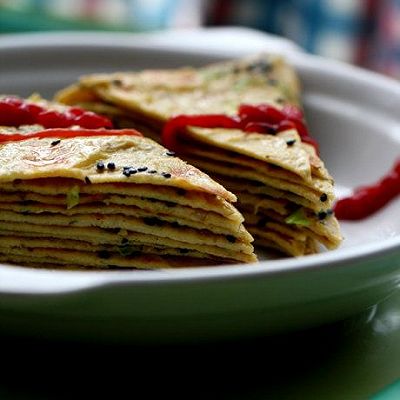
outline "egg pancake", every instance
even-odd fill
[[[304,136],[298,125],[268,134],[223,127],[197,127],[189,124],[178,132],[179,156],[207,173],[238,197],[237,207],[245,217],[245,225],[259,246],[277,249],[289,255],[298,256],[318,252],[322,246],[332,250],[340,245],[342,239],[338,222],[332,211],[334,200],[333,180],[316,150]],[[301,108],[300,84],[295,70],[279,56],[263,54],[253,57],[214,64],[198,68],[187,67],[167,70],[150,70],[88,75],[58,93],[55,99],[69,105],[77,104],[90,109],[94,109],[109,116],[122,126],[145,126],[144,133],[160,141],[169,122],[176,116],[226,115],[235,118],[241,105],[268,105],[281,112],[287,107]],[[272,219],[274,225],[259,222]]]
[[[149,138],[131,134],[106,135],[103,130],[91,130],[88,136],[73,137],[79,127],[58,130],[60,137],[29,137],[49,131],[35,125],[18,128],[2,127],[0,131],[1,138],[0,147],[0,261],[35,266],[69,268],[143,268],[147,269],[210,265],[240,262],[250,263],[257,260],[252,245],[253,238],[243,226],[243,216],[233,205],[237,197],[202,172]],[[6,139],[17,132],[21,132],[28,138],[16,141]],[[72,133],[72,137],[65,137],[65,132]]]

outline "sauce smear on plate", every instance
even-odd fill
[[[334,208],[334,211],[337,218],[341,220],[358,220],[366,218],[382,208],[393,199],[400,194],[400,160],[398,160],[390,171],[376,183],[368,186],[363,186],[356,189],[355,190],[352,196],[338,200]]]

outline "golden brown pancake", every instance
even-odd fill
[[[298,256],[317,252],[321,245],[331,249],[338,247],[342,239],[338,223],[332,211],[334,199],[333,180],[314,148],[303,141],[296,129],[288,129],[273,135],[245,132],[239,129],[203,128],[189,126],[180,135],[179,155],[210,175],[238,197],[238,209],[245,214],[245,225],[255,237],[255,243],[261,246],[279,249],[286,254]],[[175,69],[88,75],[56,95],[57,100],[66,104],[78,104],[113,117],[117,124],[125,126],[146,126],[148,136],[160,139],[163,126],[173,117],[179,115],[223,114],[231,116],[236,114],[240,104],[267,104],[279,109],[288,105],[301,106],[300,85],[294,69],[278,56],[264,54],[254,57],[214,64],[199,68],[186,67]],[[271,212],[274,217],[279,216],[280,231],[273,230],[270,224],[254,226],[253,220],[259,221],[270,217]],[[283,230],[291,231],[292,235],[283,234]]]
[[[163,268],[210,265],[240,262],[250,263],[257,260],[251,243],[253,239],[243,225],[243,217],[233,205],[237,197],[201,171],[185,162],[149,138],[125,134],[120,136],[104,136],[98,130],[92,136],[28,138],[20,141],[2,141],[0,145],[0,260],[30,266],[88,268]],[[0,134],[10,134],[17,131],[27,135],[42,130],[39,126],[18,128],[0,128]],[[79,128],[68,128],[70,133]]]

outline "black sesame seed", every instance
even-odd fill
[[[162,172],[161,174],[164,178],[169,179],[167,178],[171,178],[171,174],[170,173]]]
[[[153,169],[154,170],[149,170],[148,173],[152,174],[156,174],[157,172],[157,171]]]
[[[115,170],[116,167],[114,162],[110,162],[107,164],[107,168],[110,170]]]
[[[323,193],[320,197],[320,201],[323,202],[327,201],[328,197],[326,193]]]
[[[143,172],[148,170],[148,167],[140,167],[137,169],[139,172]]]
[[[294,145],[296,141],[297,140],[294,139],[286,141],[286,143],[289,147]]]
[[[279,104],[281,104],[285,102],[286,101],[282,98],[279,97],[275,99],[275,102]]]
[[[169,151],[165,154],[168,156],[172,156],[172,157],[176,155],[177,154],[173,151]]]
[[[180,254],[185,254],[189,253],[190,250],[185,248],[180,248],[179,251]]]
[[[116,86],[120,86],[118,87],[122,86],[123,83],[122,80],[118,79],[114,79],[113,81],[112,79],[112,84]]]
[[[236,238],[232,235],[226,235],[226,239],[231,243],[235,243],[236,242]]]
[[[129,240],[126,238],[122,238],[121,243],[123,245],[124,245],[128,244]]]
[[[123,174],[128,177],[133,174],[135,174],[139,171],[133,167],[129,166],[124,166],[123,169]]]
[[[181,225],[177,222],[175,221],[171,223],[171,226],[175,228],[179,228],[180,226]]]
[[[323,211],[319,212],[317,215],[319,220],[323,220],[327,217],[327,213]]]
[[[86,176],[85,179],[85,183],[87,184],[91,184],[91,179],[90,181],[89,177]]]
[[[53,146],[58,145],[61,141],[62,140],[58,139],[56,140],[52,142],[51,141],[51,146]]]
[[[103,162],[101,161],[99,161],[96,165],[97,170],[101,171],[104,170],[105,166]]]

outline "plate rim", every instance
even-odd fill
[[[164,284],[171,283],[233,279],[241,277],[273,276],[302,271],[320,270],[331,266],[337,268],[345,266],[347,268],[356,261],[362,261],[374,257],[381,258],[392,252],[400,252],[400,235],[375,242],[321,253],[300,258],[288,258],[277,260],[268,260],[253,264],[220,265],[216,267],[191,267],[179,269],[157,270],[80,271],[42,270],[40,275],[49,274],[60,276],[81,277],[94,277],[90,282],[86,282],[85,287],[92,288],[102,285],[123,283],[136,284]],[[93,48],[109,47],[113,46],[141,51],[194,55],[204,55],[224,59],[229,58],[229,53],[218,54],[202,50],[177,48],[153,43],[147,44],[139,44],[135,41],[128,42],[135,35],[123,33],[103,33],[99,36],[96,32],[59,32],[55,34],[40,33],[26,34],[10,34],[0,38],[0,52],[6,49],[19,49],[37,47],[44,48],[59,45],[72,48],[89,46]],[[366,82],[390,91],[400,98],[400,82],[386,76],[335,60],[331,60],[297,51],[285,52],[284,56],[296,66],[318,69],[322,69],[335,75],[355,79],[361,84]],[[8,276],[9,269],[18,273],[14,266],[6,264],[0,264],[0,271]],[[38,269],[18,266],[18,270],[30,271],[37,275]],[[78,284],[76,289],[58,290],[53,293],[64,293],[83,289]],[[0,293],[9,292],[3,288],[0,284]],[[31,292],[26,290],[18,294]],[[107,36],[107,43],[103,41]],[[237,57],[236,53],[230,57]]]

